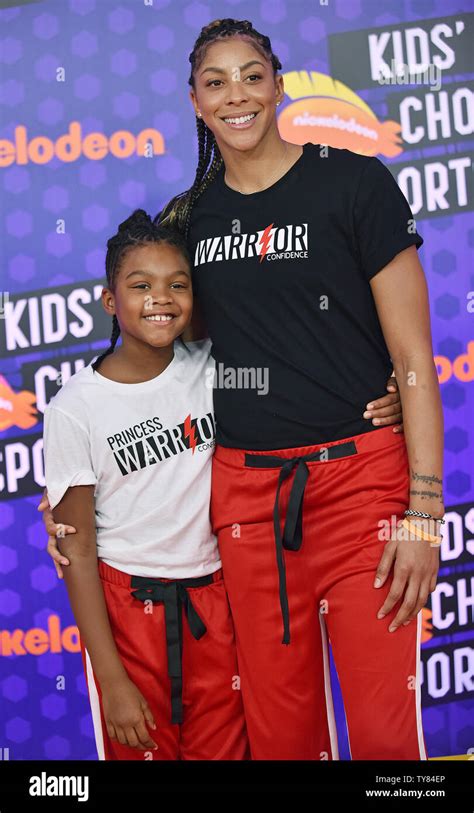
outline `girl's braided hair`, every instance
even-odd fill
[[[192,264],[185,240],[181,234],[174,229],[153,222],[150,216],[142,209],[136,209],[128,218],[119,225],[117,233],[107,241],[107,251],[105,263],[106,269],[107,287],[114,291],[118,274],[124,257],[134,248],[149,243],[165,243],[175,247],[181,252],[190,268]],[[120,334],[120,326],[116,316],[113,315],[112,331],[109,348],[91,365],[95,372],[104,358],[113,352]]]
[[[196,123],[198,139],[198,163],[195,177],[192,187],[172,199],[155,218],[155,222],[170,224],[188,239],[192,209],[196,201],[215,178],[218,171],[224,163],[213,133],[201,118],[196,116]],[[250,21],[226,18],[215,20],[203,27],[190,55],[191,72],[188,82],[195,89],[195,75],[205,56],[207,49],[212,43],[237,35],[246,37],[265,59],[271,62],[274,74],[283,67],[278,58],[272,51],[270,39],[254,29]]]

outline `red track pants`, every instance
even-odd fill
[[[186,587],[192,606],[187,608],[187,617],[180,604],[182,639],[182,689],[180,697],[183,713],[183,724],[171,724],[171,701],[172,685],[168,674],[169,658],[169,623],[165,622],[165,611],[163,602],[152,603],[152,612],[145,612],[145,603],[132,596],[131,576],[116,569],[99,560],[99,570],[113,636],[126,671],[146,700],[154,716],[156,731],[148,727],[151,738],[158,744],[158,750],[147,752],[123,745],[109,738],[103,715],[101,688],[95,678],[88,653],[81,640],[81,649],[91,707],[99,760],[142,760],[152,758],[158,760],[240,760],[249,758],[248,745],[239,682],[233,626],[221,569],[212,574],[212,584],[199,587]],[[192,636],[188,618],[195,611],[208,630],[197,640]],[[160,585],[173,581],[177,584],[183,580],[160,579]]]
[[[426,759],[421,718],[419,664],[420,657],[421,617],[389,634],[388,628],[400,605],[379,621],[376,616],[390,588],[394,569],[382,588],[373,588],[375,572],[387,538],[381,538],[379,520],[401,519],[408,504],[409,480],[408,461],[404,437],[385,427],[347,439],[309,447],[258,452],[217,446],[213,460],[212,521],[218,540],[235,631],[243,700],[252,759],[339,759],[331,693],[328,657],[328,637],[331,645],[342,693],[352,759]],[[304,466],[286,472],[279,498],[281,521],[288,520],[288,536],[294,540],[302,520],[300,549],[285,549],[282,555],[285,574],[279,577],[274,516],[276,491],[282,469],[266,466],[270,456],[287,459],[319,453],[323,457],[307,463],[309,474],[306,484]],[[284,632],[282,584],[285,579],[291,643],[281,643]],[[304,497],[298,520],[293,491],[303,485]],[[325,460],[326,449],[341,445],[343,456]]]

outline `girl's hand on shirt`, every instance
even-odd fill
[[[52,558],[59,578],[63,579],[63,573],[61,565],[69,565],[70,561],[58,550],[57,538],[64,538],[65,535],[76,533],[76,528],[60,523],[55,523],[48,499],[47,489],[44,489],[43,496],[36,510],[43,511],[43,521],[48,535],[47,552]]]
[[[156,725],[151,711],[146,701],[134,683],[127,678],[101,687],[102,691],[103,711],[109,737],[124,745],[141,750],[157,750],[158,746],[150,736],[146,724],[156,731]]]
[[[390,394],[370,402],[367,405],[366,410],[363,414],[364,419],[371,419],[374,425],[380,426],[396,424],[393,430],[394,433],[403,433],[403,422],[402,407],[396,377],[393,375],[388,379],[386,387]]]
[[[386,544],[376,572],[374,587],[380,588],[384,583],[395,561],[393,580],[388,594],[377,615],[379,619],[385,617],[393,608],[398,601],[403,600],[397,614],[391,622],[388,630],[393,633],[401,625],[405,626],[417,617],[418,613],[426,604],[429,594],[435,590],[439,566],[439,556],[440,548],[431,545],[429,541],[416,538],[408,538],[406,529],[402,527],[400,522],[391,540]]]

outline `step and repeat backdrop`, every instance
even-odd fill
[[[101,306],[106,240],[138,205],[154,215],[171,196],[189,187],[194,179],[197,153],[194,112],[188,95],[189,55],[201,27],[219,16],[246,19],[269,38],[282,63],[286,96],[277,113],[282,137],[299,145],[309,141],[378,156],[390,169],[409,202],[425,242],[419,254],[429,283],[434,349],[445,413],[445,498],[447,509],[438,585],[423,613],[421,686],[424,728],[429,757],[474,754],[474,481],[474,403],[473,124],[472,0],[174,0],[40,0],[20,3],[3,0],[0,4],[0,157],[1,218],[0,361],[0,759],[97,759],[77,632],[65,589],[46,553],[46,535],[37,509],[44,483],[42,436],[44,409],[59,387],[108,345],[111,325]],[[349,758],[341,696],[332,666],[341,758]]]

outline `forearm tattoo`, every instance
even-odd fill
[[[434,475],[423,475],[412,470],[411,474],[414,481],[420,481],[428,483],[435,483],[442,484],[442,480],[438,478]]]
[[[419,482],[421,486],[426,486],[426,490],[410,489],[410,495],[414,495],[419,497],[422,499],[438,499],[443,500],[442,485],[442,480],[434,475],[426,475],[415,472],[412,468],[411,473],[411,478],[413,483]],[[437,485],[440,488],[436,489]]]

